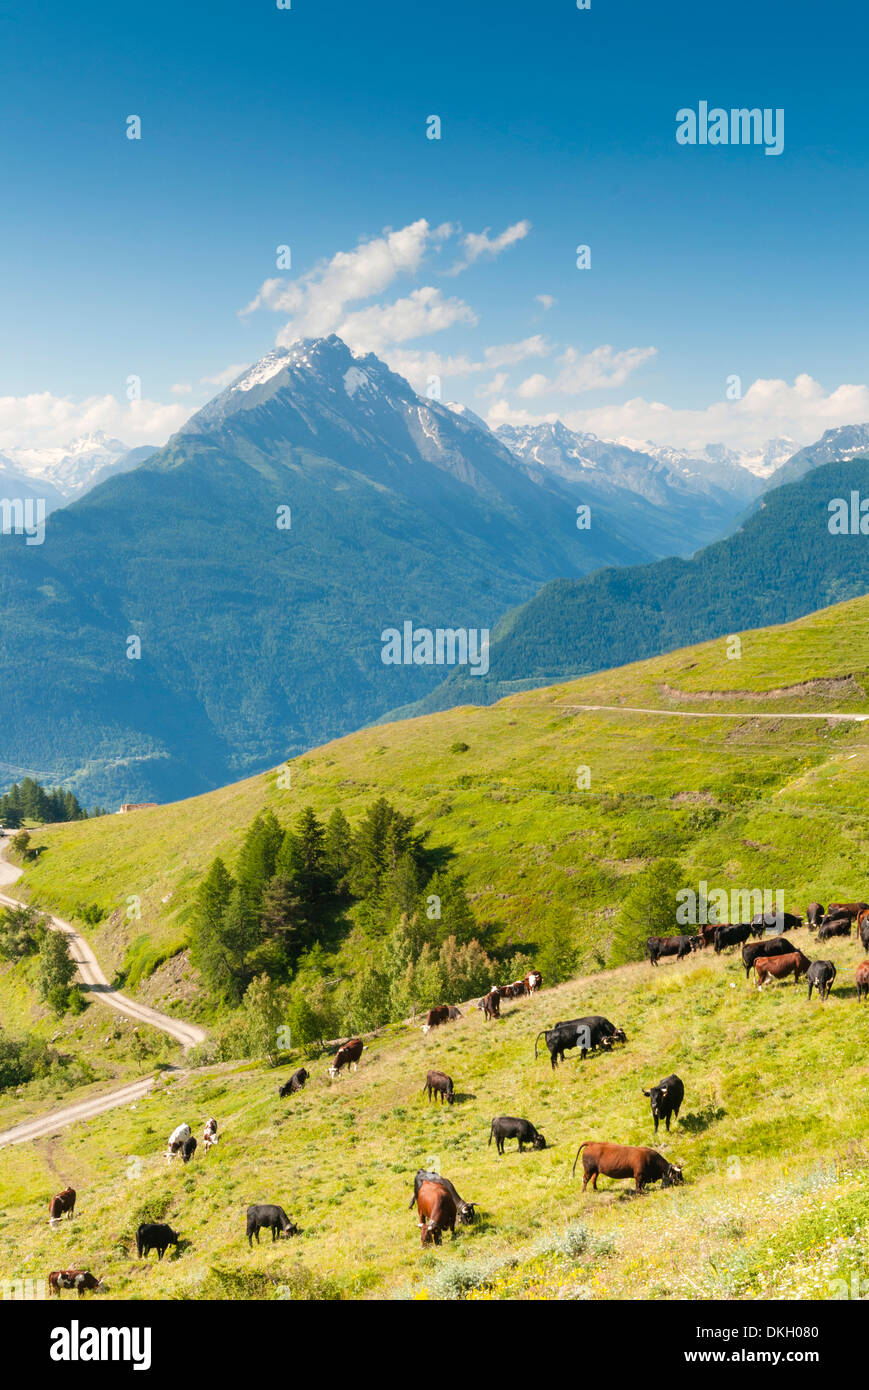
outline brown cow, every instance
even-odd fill
[[[65,1212],[70,1220],[73,1216],[76,1198],[76,1191],[70,1187],[68,1187],[52,1198],[49,1205],[49,1221],[51,1226],[56,1226]]]
[[[104,1281],[95,1277],[88,1271],[73,1269],[52,1271],[48,1276],[49,1292],[59,1296],[61,1289],[76,1289],[79,1297],[83,1296],[86,1291],[94,1291],[103,1287]]]
[[[528,995],[532,995],[542,987],[542,976],[540,972],[536,970],[531,970],[524,978],[525,991]]]
[[[449,1006],[444,1004],[430,1008],[427,1013],[425,1022],[422,1029],[423,1034],[427,1034],[431,1029],[449,1021]]]
[[[441,1233],[445,1230],[449,1230],[454,1238],[457,1213],[456,1203],[451,1193],[438,1183],[426,1180],[421,1183],[417,1195],[417,1203],[422,1246],[424,1247],[431,1241],[436,1245],[441,1245]]]
[[[358,1062],[363,1050],[363,1043],[361,1039],[355,1038],[348,1041],[339,1048],[329,1069],[329,1077],[336,1077],[344,1067],[352,1064],[355,1071],[358,1066]]]
[[[454,1092],[452,1079],[440,1070],[430,1070],[427,1075],[427,1079],[423,1089],[426,1093],[429,1101],[434,1097],[440,1096],[442,1103],[445,1099],[451,1106],[454,1101]]]
[[[500,999],[501,995],[498,987],[494,986],[490,991],[480,1002],[486,1021],[488,1021],[493,1018],[500,1018]]]
[[[593,1190],[597,1191],[597,1178],[599,1174],[613,1178],[634,1178],[636,1191],[642,1191],[647,1184],[660,1180],[664,1187],[683,1183],[682,1167],[672,1164],[653,1148],[628,1146],[611,1143],[591,1143],[587,1141],[579,1146],[572,1172],[573,1177],[581,1153],[584,1171],[583,1192],[591,1177]]]
[[[869,998],[869,961],[864,961],[857,966],[856,973],[857,999],[858,1003],[865,999]]]
[[[827,918],[842,916],[848,916],[853,919],[859,916],[860,913],[869,909],[869,903],[861,902],[837,903],[830,903],[827,909]]]
[[[769,978],[782,979],[793,972],[795,985],[808,970],[811,962],[802,952],[798,950],[790,954],[768,957],[760,956],[755,959],[753,963],[758,983],[758,990],[762,989],[763,985]]]

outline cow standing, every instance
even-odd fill
[[[252,1237],[256,1236],[258,1244],[260,1243],[259,1231],[264,1228],[270,1229],[272,1234],[272,1242],[282,1236],[287,1238],[300,1233],[300,1229],[289,1218],[283,1208],[275,1204],[252,1204],[247,1208],[246,1219],[246,1233],[250,1248],[252,1248]]]
[[[794,974],[794,983],[797,984],[801,976],[807,972],[812,963],[800,950],[780,956],[768,957],[759,956],[755,959],[754,964],[758,991],[762,990],[764,984],[771,978],[778,980],[784,978],[790,974]]]
[[[104,1281],[95,1277],[90,1271],[75,1269],[51,1271],[48,1277],[49,1292],[59,1296],[62,1289],[76,1289],[78,1297],[82,1297],[86,1292],[99,1290],[105,1287]]]
[[[753,933],[752,924],[721,924],[716,927],[714,933],[714,949],[716,954],[720,954],[725,949],[732,946],[744,944]],[[761,936],[764,927],[761,927]]]
[[[808,905],[806,915],[808,930],[816,930],[825,914],[825,910],[823,904],[817,902],[813,902]]]
[[[525,991],[529,996],[535,994],[542,986],[542,976],[540,972],[536,970],[532,970],[524,977]]]
[[[808,985],[808,999],[811,1000],[813,988],[816,988],[823,1003],[828,997],[837,973],[835,964],[828,960],[816,960],[811,963],[806,974]]]
[[[864,961],[857,966],[856,975],[857,1002],[859,1003],[869,998],[869,961]]]
[[[333,1078],[338,1076],[343,1068],[352,1066],[355,1072],[358,1068],[358,1062],[364,1048],[363,1041],[357,1037],[348,1041],[339,1048],[329,1069],[329,1076]]]
[[[183,1154],[184,1146],[191,1137],[191,1129],[188,1123],[181,1123],[169,1136],[166,1155],[167,1165],[179,1153]]]
[[[672,1164],[653,1148],[626,1146],[610,1143],[593,1143],[586,1141],[579,1147],[572,1171],[572,1177],[581,1154],[584,1172],[582,1192],[591,1178],[593,1190],[597,1191],[597,1178],[599,1174],[616,1179],[633,1178],[635,1182],[635,1191],[640,1192],[650,1183],[660,1180],[663,1187],[682,1184],[683,1178],[681,1166]]]
[[[500,1017],[500,991],[497,986],[493,986],[489,992],[480,1002],[484,1015],[486,1021]]]
[[[424,1035],[428,1034],[431,1029],[449,1021],[449,1006],[445,1004],[434,1007],[428,1010],[422,1030]]]
[[[769,940],[750,943],[746,942],[742,948],[742,959],[747,980],[755,959],[760,956],[769,956],[789,954],[794,953],[796,948],[783,937],[777,937]]]
[[[218,1143],[218,1136],[217,1132],[218,1126],[216,1119],[212,1117],[206,1121],[203,1136],[203,1149],[205,1156],[209,1152],[210,1148]]]
[[[158,1260],[162,1260],[165,1251],[171,1244],[178,1248],[180,1237],[165,1223],[147,1223],[143,1222],[139,1225],[136,1235],[137,1250],[139,1258],[147,1257],[151,1249],[156,1249],[158,1254]]]
[[[496,1149],[499,1156],[504,1154],[505,1139],[516,1138],[518,1142],[518,1152],[522,1154],[524,1145],[528,1144],[536,1150],[546,1149],[546,1142],[544,1137],[527,1119],[505,1116],[494,1117],[491,1123],[488,1143],[489,1147],[494,1136],[496,1143]]]
[[[454,1101],[454,1091],[452,1079],[441,1071],[432,1069],[428,1074],[423,1090],[427,1094],[427,1098],[430,1102],[434,1098],[440,1097],[441,1103],[445,1101],[451,1105]]]
[[[830,917],[846,915],[853,919],[858,918],[862,912],[869,911],[869,903],[860,901],[856,902],[837,902],[829,904],[827,911],[827,916]]]
[[[563,1062],[566,1051],[579,1046],[582,1061],[591,1050],[611,1050],[613,1042],[627,1042],[626,1033],[602,1016],[587,1016],[574,1020],[557,1022],[553,1027],[538,1034],[535,1040],[535,1061],[538,1054],[539,1037],[544,1037],[553,1071],[559,1061]]]
[[[424,1181],[442,1186],[450,1195],[456,1204],[457,1218],[461,1224],[472,1224],[476,1218],[475,1204],[464,1201],[459,1195],[451,1181],[437,1173],[425,1170],[418,1170],[414,1182],[414,1194],[409,1204],[409,1210],[417,1203],[419,1190]]]
[[[68,1219],[72,1219],[74,1212],[76,1197],[76,1191],[70,1187],[66,1187],[62,1192],[51,1198],[49,1206],[49,1224],[53,1228],[60,1224],[62,1216],[66,1214]]]
[[[680,961],[692,952],[691,937],[687,935],[661,937],[657,936],[649,937],[646,944],[650,962],[653,966],[657,965],[661,957],[674,956]]]
[[[454,1238],[458,1213],[456,1203],[450,1191],[438,1182],[422,1180],[417,1193],[417,1205],[421,1235],[421,1243],[424,1248],[430,1241],[437,1245],[441,1245],[441,1233],[448,1229]]]
[[[817,938],[819,942],[838,936],[850,937],[852,928],[852,918],[844,913],[836,916],[828,916],[824,918],[818,929]]]
[[[279,1089],[279,1098],[283,1098],[302,1089],[309,1078],[309,1072],[303,1067],[296,1070]]]
[[[664,1119],[667,1132],[669,1133],[671,1116],[677,1117],[684,1098],[684,1084],[676,1074],[672,1074],[659,1082],[657,1086],[643,1090],[643,1094],[650,1099],[652,1115],[654,1120],[654,1131],[657,1136],[660,1119]]]

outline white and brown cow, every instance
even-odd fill
[[[343,1068],[352,1065],[355,1071],[358,1066],[358,1062],[363,1050],[363,1042],[359,1037],[349,1040],[339,1048],[329,1069],[329,1076],[333,1078],[339,1075]]]

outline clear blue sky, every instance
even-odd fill
[[[869,380],[863,309],[867,292],[866,19],[858,6],[837,0],[732,0],[726,5],[598,0],[581,13],[573,0],[441,0],[430,5],[382,0],[297,0],[284,12],[270,0],[153,0],[137,5],[49,1],[0,16],[0,160],[4,198],[0,230],[0,396],[121,397],[128,374],[139,373],[149,400],[184,404],[172,385],[191,383],[190,408],[214,392],[201,379],[267,352],[285,319],[267,310],[238,316],[275,269],[275,246],[292,245],[293,275],[420,218],[494,236],[523,220],[532,227],[515,245],[452,278],[441,272],[460,252],[460,239],[373,298],[383,305],[423,284],[462,298],[477,318],[400,347],[479,357],[486,347],[545,334],[555,359],[522,363],[499,393],[518,410],[578,412],[640,396],[678,411],[703,410],[722,396],[724,378],[814,378],[825,390]],[[785,109],[785,149],[779,158],[752,148],[681,148],[675,142],[675,112],[698,103]],[[560,352],[590,353],[600,346],[656,349],[621,385],[520,399],[515,389],[533,371],[556,377]],[[479,373],[447,382],[446,393],[486,413]],[[443,119],[442,141],[425,140],[425,118],[435,112]],[[576,270],[574,247],[592,246],[592,271]],[[142,141],[125,139],[126,116],[142,118]],[[534,298],[542,293],[558,301],[545,312]]]

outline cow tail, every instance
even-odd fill
[[[587,1146],[590,1141],[585,1141],[579,1146],[572,1170],[571,1176],[573,1177],[575,1175],[575,1171],[576,1165],[578,1161],[583,1148]]]
[[[543,1029],[537,1036],[535,1040],[535,1049],[534,1054],[535,1060],[537,1060],[538,1054],[538,1045],[540,1036],[544,1036],[547,1030]]]
[[[494,1129],[494,1119],[490,1126],[490,1133],[487,1146],[491,1145]]]

